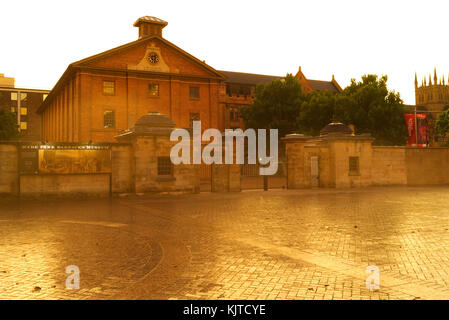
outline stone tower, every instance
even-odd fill
[[[419,86],[418,79],[415,72],[415,105],[425,107],[426,110],[431,111],[443,111],[449,107],[449,84],[447,85],[445,82],[444,75],[442,78],[438,79],[436,68],[434,70],[433,80],[429,73],[428,82],[426,82],[425,76]],[[447,81],[449,82],[449,76]]]
[[[438,78],[436,69],[435,67],[433,78],[430,73],[426,82],[426,77],[424,77],[419,86],[417,74],[415,72],[415,103],[418,107],[418,112],[422,111],[427,112],[428,134],[429,142],[431,146],[438,146],[443,139],[439,135],[434,132],[435,124],[439,114],[443,111],[449,108],[449,76],[447,85],[443,75],[441,79]]]

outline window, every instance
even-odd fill
[[[106,129],[115,128],[115,112],[112,110],[107,110],[105,111],[104,112],[104,128]]]
[[[14,113],[16,112],[16,108],[15,107],[11,107],[11,112]]]
[[[170,157],[158,157],[157,159],[157,163],[158,175],[173,175],[173,165],[170,159]]]
[[[20,129],[23,130],[27,130],[27,122],[20,122]]]
[[[20,96],[21,101],[26,101],[27,99],[27,93],[21,93]]]
[[[193,86],[191,86],[190,89],[189,94],[190,98],[193,98],[198,99],[199,97],[199,87]]]
[[[27,115],[27,108],[25,107],[21,107],[20,110],[20,114],[23,115]]]
[[[239,95],[243,95],[245,96],[250,95],[251,91],[251,87],[247,86],[240,86],[239,91]]]
[[[230,108],[230,117],[231,121],[238,121],[238,108]]]
[[[254,96],[256,92],[256,86],[251,86],[250,91],[251,95]]]
[[[17,101],[18,97],[18,96],[17,92],[11,92],[11,100],[13,101]]]
[[[148,88],[149,96],[152,97],[158,97],[159,95],[159,84],[149,84]]]
[[[198,113],[190,113],[189,118],[190,128],[193,128],[193,121],[199,121],[200,119],[200,114]]]
[[[115,95],[115,82],[113,81],[103,81],[103,94],[106,95]]]
[[[43,95],[42,97],[43,101],[47,98],[48,94],[43,94]]]
[[[349,157],[349,175],[359,175],[359,157]]]

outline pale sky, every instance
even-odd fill
[[[360,79],[361,75],[369,73],[387,74],[389,78],[389,88],[399,92],[406,103],[414,104],[414,75],[416,70],[420,83],[423,76],[428,76],[436,66],[439,77],[444,74],[446,81],[449,73],[449,22],[447,18],[449,6],[448,1],[382,1],[290,1],[276,0],[176,1],[172,0],[146,1],[128,0],[52,1],[48,0],[32,1],[2,1],[0,12],[1,43],[0,48],[0,73],[16,78],[16,86],[51,89],[70,63],[138,39],[138,30],[132,26],[137,18],[147,15],[159,17],[169,23],[163,32],[165,38],[216,69],[273,75],[295,74],[300,65],[307,78],[318,80],[331,80],[332,73],[343,88],[350,83],[351,78]]]

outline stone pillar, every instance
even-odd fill
[[[168,116],[157,113],[149,113],[138,120],[134,127],[121,133],[116,139],[121,142],[127,142],[132,144],[132,151],[133,155],[132,160],[132,183],[136,193],[159,192],[179,192],[198,193],[200,189],[200,183],[199,166],[190,164],[185,164],[173,165],[170,159],[170,150],[177,142],[170,141],[170,134],[174,130],[175,124]]]
[[[240,169],[240,164],[212,164],[211,171],[211,192],[241,192]]]
[[[369,134],[355,135],[346,135],[345,134],[329,134],[322,138],[329,145],[330,186],[337,188],[363,187],[372,185],[371,169],[372,163],[372,143],[374,139]],[[350,166],[351,158],[353,159],[353,165],[356,170],[351,170]]]
[[[130,144],[113,144],[111,147],[112,169],[111,178],[112,176],[112,184],[111,188],[113,193],[127,193],[134,192],[133,169],[134,161],[133,146]]]
[[[305,181],[306,177],[304,170],[305,170],[304,161],[304,147],[307,142],[311,137],[300,134],[290,134],[285,136],[282,140],[285,144],[286,151],[287,165],[287,189],[293,189],[306,188],[310,184]]]
[[[234,138],[231,143],[227,144],[227,143],[224,137],[222,141],[215,146],[222,149],[222,164],[215,164],[215,163],[211,165],[211,192],[241,192],[241,187],[240,170],[241,165],[236,163],[236,142]],[[232,149],[233,159],[231,164],[225,164],[226,154],[226,147]]]

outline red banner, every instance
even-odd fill
[[[428,129],[427,118],[425,113],[416,113],[416,127],[415,124],[415,113],[405,113],[404,116],[408,131],[408,146],[419,146],[423,147],[427,146],[428,142],[428,138],[427,133]],[[417,128],[417,133],[416,131]]]
[[[415,118],[413,113],[405,113],[404,115],[406,124],[408,131],[408,146],[416,145],[416,141],[415,124]]]

